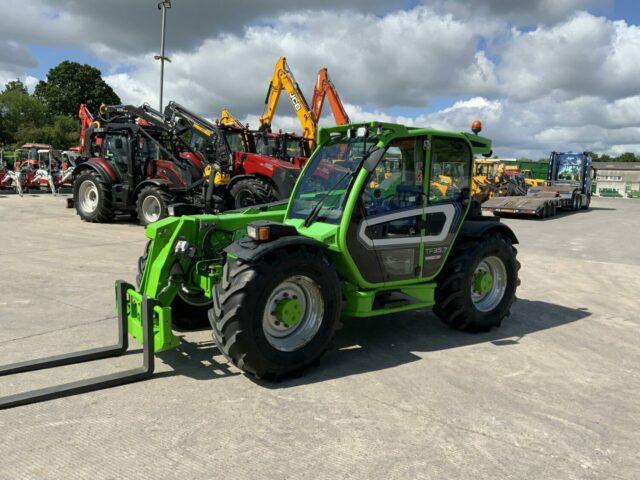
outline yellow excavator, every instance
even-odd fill
[[[476,159],[474,163],[474,174],[472,182],[472,193],[475,199],[482,202],[494,197],[503,196],[514,196],[525,195],[527,189],[530,184],[524,180],[518,167],[513,165],[508,165],[496,159]]]
[[[281,93],[285,90],[292,106],[301,124],[303,137],[307,143],[311,152],[315,148],[317,127],[317,120],[309,106],[300,88],[287,64],[285,57],[280,57],[276,63],[265,101],[265,107],[263,115],[259,117],[259,128],[263,131],[271,131],[272,122]]]
[[[224,126],[228,126],[237,128],[242,129],[246,128],[241,122],[230,113],[227,107],[222,107],[221,112],[219,123]]]

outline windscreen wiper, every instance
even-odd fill
[[[328,197],[338,186],[342,181],[350,176],[352,176],[359,170],[357,169],[352,172],[350,171],[345,174],[329,189],[312,209],[307,216],[304,221],[303,226],[307,227],[314,222],[318,215],[324,202]]]

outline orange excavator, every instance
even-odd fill
[[[321,68],[318,74],[316,83],[314,88],[312,100],[313,115],[318,122],[320,119],[325,98],[327,96],[336,124],[339,125],[350,124],[350,120],[345,110],[335,87],[329,77],[327,72],[327,68]]]

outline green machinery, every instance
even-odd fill
[[[141,261],[137,287],[118,281],[116,291],[120,327],[145,345],[148,376],[152,370],[153,353],[177,347],[181,339],[173,334],[174,325],[183,328],[210,323],[217,348],[237,367],[260,378],[278,378],[303,370],[319,358],[329,345],[342,316],[368,317],[430,307],[443,322],[458,330],[480,332],[499,325],[510,311],[519,282],[514,233],[497,218],[481,216],[479,207],[470,197],[473,156],[491,152],[491,141],[476,134],[446,132],[374,122],[320,129],[317,147],[298,180],[289,200],[221,214],[185,215],[188,206],[173,205],[172,216],[147,226],[149,243]],[[432,187],[432,176],[441,170],[456,172],[444,193]],[[23,396],[8,403],[12,406],[41,400]],[[69,390],[51,393],[45,398],[68,395]],[[120,380],[97,388],[128,381]]]
[[[625,186],[625,192],[628,198],[640,198],[640,188],[636,189],[638,190],[633,190],[633,187],[631,182],[627,182]]]
[[[618,189],[614,188],[600,188],[599,191],[599,195],[603,197],[609,197],[620,198],[624,196],[620,193]]]
[[[538,179],[546,180],[548,177],[548,173],[549,165],[548,161],[518,160],[514,163],[519,167],[520,170],[531,170],[533,178]]]

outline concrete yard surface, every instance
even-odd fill
[[[214,347],[208,331],[182,333],[180,348],[156,355],[156,375],[148,381],[17,408],[0,411],[0,479],[299,479],[640,479],[640,200],[595,198],[590,211],[564,214],[546,220],[506,219],[520,240],[521,284],[512,314],[499,329],[476,335],[448,330],[429,309],[370,319],[346,319],[332,349],[305,376],[277,383],[257,383],[230,366]],[[28,195],[22,198],[0,191],[0,364],[113,343],[116,337],[113,282],[120,278],[133,282],[145,241],[144,230],[125,218],[111,224],[86,224],[66,205],[64,196]],[[0,396],[138,366],[142,358],[134,341],[134,353],[119,358],[0,378]]]

